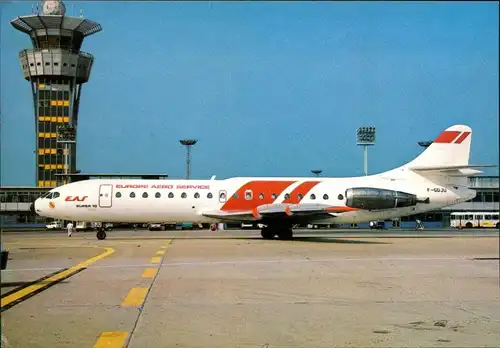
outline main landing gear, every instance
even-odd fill
[[[101,227],[97,229],[97,233],[96,235],[98,240],[104,240],[106,237],[106,233],[104,228]]]
[[[261,234],[264,239],[268,239],[269,240],[274,239],[276,235],[280,240],[289,240],[293,239],[293,231],[291,227],[280,225],[268,225],[268,226],[261,229]]]

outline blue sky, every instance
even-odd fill
[[[256,3],[160,2],[67,2],[68,14],[78,14],[82,6],[85,17],[100,23],[104,30],[85,39],[83,50],[94,54],[96,58],[90,81],[83,87],[78,136],[78,166],[83,172],[166,173],[175,178],[185,174],[185,151],[177,139],[191,137],[200,140],[193,150],[192,178],[244,176],[309,176],[311,168],[321,168],[327,176],[363,175],[363,151],[355,143],[356,127],[377,126],[377,145],[369,149],[369,172],[380,172],[407,162],[420,152],[418,141],[432,139],[451,124],[465,123],[473,128],[471,163],[498,163],[499,152],[498,29],[498,3],[350,3],[260,2]],[[9,21],[17,16],[31,13],[31,2],[1,3],[1,64],[1,185],[34,185],[35,124],[29,83],[23,79],[17,52],[31,46],[28,36],[11,27]]]

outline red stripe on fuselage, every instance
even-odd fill
[[[452,141],[462,132],[458,131],[443,131],[434,141],[434,143],[452,143]]]
[[[325,209],[326,211],[331,212],[341,213],[342,212],[356,211],[360,209],[356,208],[353,208],[345,206],[333,206]]]
[[[222,211],[231,211],[252,210],[261,205],[273,203],[275,200],[286,188],[295,183],[295,181],[250,181],[241,187],[235,192],[237,196],[235,198],[234,193],[221,208]],[[245,192],[246,190],[251,190],[252,194],[252,199],[245,199]],[[259,197],[262,193],[264,196],[262,199]],[[275,193],[276,198],[271,197]]]
[[[465,132],[453,143],[460,144],[469,136],[470,132]]]
[[[293,204],[298,204],[301,200],[298,196],[300,193],[304,198],[308,192],[315,186],[320,182],[318,181],[306,181],[299,185],[290,193],[290,197],[289,198],[284,200],[282,203]]]

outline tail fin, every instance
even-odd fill
[[[425,151],[412,161],[405,165],[405,167],[413,168],[450,167],[456,167],[467,166],[469,163],[470,150],[472,134],[472,131],[470,127],[465,125],[455,125],[448,128],[439,135]]]

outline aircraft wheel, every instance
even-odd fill
[[[293,239],[293,232],[292,228],[283,228],[278,234],[279,239],[282,240],[289,240]]]
[[[96,235],[98,240],[104,240],[106,237],[106,232],[103,230],[99,230]]]
[[[268,239],[269,240],[274,238],[274,233],[268,228],[263,228],[261,231],[261,235],[264,239]]]

